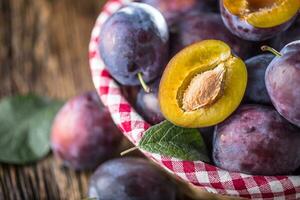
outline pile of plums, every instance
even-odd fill
[[[257,175],[292,175],[300,166],[300,19],[297,15],[300,5],[299,0],[245,0],[237,2],[230,0],[140,0],[125,5],[111,15],[101,28],[99,46],[99,51],[109,73],[119,84],[123,94],[148,123],[154,125],[166,120],[184,128],[198,128],[209,148],[214,165],[229,171]],[[96,94],[91,92],[79,96],[67,102],[58,114],[54,122],[52,132],[52,147],[54,152],[66,165],[78,170],[98,168],[92,177],[90,183],[89,196],[107,200],[121,199],[126,200],[166,199],[177,199],[176,186],[159,170],[145,160],[130,158],[116,159],[107,161],[115,156],[122,139],[121,135],[113,123],[107,110],[101,103]]]
[[[181,0],[141,0],[140,3],[131,3],[123,7],[110,17],[103,26],[100,35],[99,50],[108,70],[114,79],[122,85],[136,87],[137,95],[130,97],[137,111],[149,124],[156,124],[166,119],[179,126],[190,128],[199,128],[211,149],[214,164],[226,170],[258,175],[280,175],[293,173],[300,165],[300,148],[297,144],[300,139],[300,77],[300,43],[299,39],[300,27],[298,13],[300,1],[292,0],[283,1],[273,0],[245,0],[238,4],[228,0],[213,1]],[[279,52],[269,46],[283,49]],[[262,45],[270,45],[262,47],[269,53],[261,51]],[[218,74],[217,69],[223,72]]]

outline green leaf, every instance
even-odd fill
[[[61,106],[62,102],[48,100],[48,99],[32,95],[25,96],[16,96],[4,98],[0,102],[0,162],[15,164],[24,164],[38,160],[47,155],[50,150],[50,144],[49,135],[51,128],[52,121],[56,113]]]
[[[197,161],[201,160],[202,161],[209,162],[209,157],[207,156],[207,152],[205,144],[201,135],[197,129],[185,128],[179,127],[173,124],[168,121],[163,121],[163,122],[152,127],[147,130],[139,143],[139,147],[144,150],[149,152],[177,158],[185,160]]]

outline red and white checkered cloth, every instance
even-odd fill
[[[155,154],[150,154],[145,152],[146,155],[170,172],[178,176],[184,180],[210,192],[214,193],[230,195],[247,198],[258,199],[275,199],[282,200],[286,199],[291,200],[300,199],[300,176],[254,176],[229,172],[200,161],[195,162],[176,159]],[[101,40],[99,36],[101,26],[109,16],[126,3],[132,0],[109,0],[104,7],[96,22],[92,32],[91,39],[89,46],[89,58],[93,81],[99,95],[104,104],[109,108],[112,117],[114,121],[130,141],[136,145],[145,131],[150,125],[144,121],[122,95],[119,87],[109,74],[99,54],[98,45]]]

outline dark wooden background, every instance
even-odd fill
[[[25,94],[29,92],[33,92],[37,94],[65,100],[84,91],[94,89],[91,79],[88,62],[88,46],[90,33],[96,18],[101,9],[104,0],[0,0],[0,98],[7,95],[18,94]],[[86,197],[88,184],[89,172],[81,173],[71,170],[63,168],[59,162],[50,155],[38,163],[27,166],[15,166],[0,164],[0,200],[29,200],[42,199],[55,200],[59,199],[68,200],[78,200]],[[218,198],[213,195],[202,194],[203,199],[223,199],[222,197]]]
[[[89,0],[85,1],[79,0],[0,0],[0,98],[9,95],[19,93],[24,94],[31,92],[56,98],[65,99],[84,91],[93,89],[88,62],[88,45],[91,29],[97,16],[100,11],[103,0]],[[0,165],[0,200],[24,200],[47,199],[51,200],[62,199],[75,200],[84,198],[87,192],[88,180],[89,173],[77,173],[71,170],[65,169],[50,155],[48,157],[34,165],[22,167],[5,165]]]

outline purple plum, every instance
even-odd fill
[[[147,160],[135,158],[122,158],[109,161],[103,164],[95,171],[90,180],[89,189],[89,197],[101,200],[175,200],[176,198],[177,189],[174,183],[161,171],[155,167]]]
[[[185,15],[183,15],[177,25],[178,29],[177,36],[171,39],[172,44],[177,51],[183,49],[183,48],[196,42],[208,39],[214,39],[221,40],[227,43],[232,49],[235,54],[240,57],[244,58],[248,58],[251,54],[253,48],[255,48],[253,44],[247,41],[241,39],[234,35],[230,33],[224,25],[221,17],[219,14],[213,13],[190,12]]]
[[[291,43],[287,45],[282,49],[280,53],[281,55],[274,58],[267,68],[265,76],[266,87],[273,104],[278,112],[285,118],[296,126],[300,127],[300,63],[300,40]]]
[[[52,150],[57,157],[63,160],[66,166],[79,170],[93,169],[106,160],[112,158],[117,152],[122,139],[122,135],[112,120],[109,112],[102,104],[96,92],[88,92],[75,97],[68,101],[61,109],[56,116],[52,126],[51,141]]]
[[[141,83],[140,76],[147,83],[160,76],[168,61],[168,55],[169,47],[168,43],[169,39],[168,27],[163,17],[159,11],[151,6],[141,3],[130,3],[116,12],[103,24],[100,34],[100,40],[99,47],[101,56],[108,70],[112,76],[114,78],[123,85],[133,86]]]
[[[269,104],[271,105],[272,104],[265,85],[265,72],[268,66],[274,57],[274,55],[270,54],[263,54],[251,58],[245,61],[246,67],[247,65],[248,77],[248,81],[246,90],[245,95],[245,101],[249,103]]]
[[[148,123],[153,124],[157,124],[161,122],[165,119],[161,112],[159,105],[158,98],[158,90],[160,78],[153,83],[149,85],[150,89],[150,93],[145,92],[145,90],[141,88],[137,95],[136,104],[136,108],[139,114],[141,114]]]
[[[220,0],[220,9],[222,18],[225,25],[228,29],[229,30],[235,35],[246,40],[255,41],[261,41],[269,39],[286,30],[291,26],[294,21],[295,17],[292,18],[286,22],[282,24],[273,27],[267,28],[262,28],[256,27],[250,24],[245,20],[231,13],[224,7],[223,0]]]
[[[213,152],[213,160],[217,166],[232,172],[239,172],[254,175],[288,175],[295,171],[300,165],[300,145],[300,130],[291,124],[277,113],[276,110],[271,107],[256,105],[243,105],[234,114],[216,127],[214,135]]]

